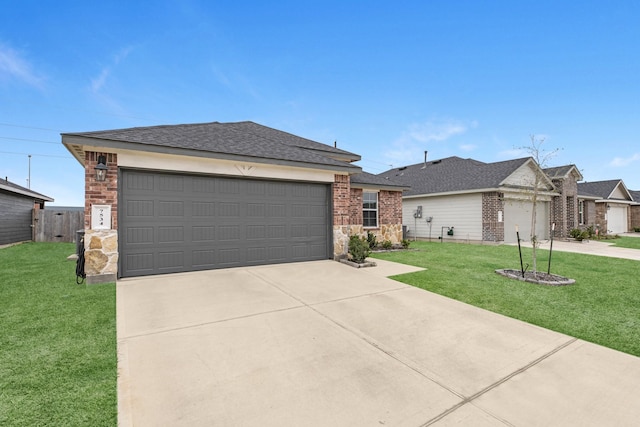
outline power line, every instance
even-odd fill
[[[20,128],[36,130],[54,131],[55,132],[62,133],[63,131],[56,129],[28,126],[20,125],[5,123],[0,123],[0,126],[4,126]]]
[[[49,155],[45,154],[41,154],[23,153],[12,152],[0,151],[0,153],[4,154],[19,155],[29,156],[30,154],[31,156],[44,157],[61,158],[68,159],[74,159],[74,157],[70,156]]]
[[[124,114],[112,113],[104,111],[91,110],[87,109],[83,109],[75,107],[69,107],[61,105],[55,105],[49,104],[49,105],[32,102],[26,102],[22,100],[16,100],[14,99],[6,104],[13,103],[20,103],[24,105],[35,105],[39,107],[56,109],[64,111],[82,112],[83,113],[94,114],[117,117],[140,120],[148,121],[153,119],[150,117],[143,117],[135,116]]]
[[[40,140],[30,139],[20,138],[10,137],[0,136],[0,139],[11,140],[21,141],[30,142],[44,143],[61,145],[61,142],[57,142]]]

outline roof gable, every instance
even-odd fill
[[[519,169],[525,166],[531,170],[530,162],[535,163],[531,157],[517,159],[491,163],[485,163],[471,159],[464,159],[454,156],[443,159],[392,169],[377,176],[397,181],[411,187],[405,194],[409,196],[455,192],[468,192],[486,189],[498,189],[502,186],[509,185],[516,187],[526,186],[512,175],[519,170],[526,174],[526,169]],[[552,187],[550,181],[547,185]]]
[[[578,183],[578,194],[585,196],[595,196],[601,199],[622,200],[630,201],[634,199],[627,189],[622,180],[616,179],[617,180],[612,180],[588,182]]]
[[[553,180],[556,179],[565,179],[572,175],[573,175],[576,181],[580,181],[584,179],[582,175],[578,169],[574,164],[570,164],[557,167],[547,168],[543,169],[547,176]]]
[[[514,171],[504,180],[499,184],[502,186],[517,188],[534,188],[537,182],[539,190],[552,190],[554,187],[548,176],[538,166],[536,162],[532,158],[528,158],[528,161],[524,163]]]

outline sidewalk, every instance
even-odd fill
[[[640,250],[634,249],[615,247],[611,241],[597,241],[593,240],[580,242],[576,241],[572,241],[554,240],[553,245],[553,251],[569,252],[586,254],[609,257],[628,259],[640,261]],[[540,248],[550,250],[550,241],[541,243]],[[521,242],[522,247],[531,247],[530,242]]]

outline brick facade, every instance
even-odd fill
[[[578,217],[577,180],[572,176],[565,178],[555,179],[552,181],[559,195],[552,197],[550,207],[550,222],[556,224],[555,227],[554,237],[567,237],[571,230],[578,227]]]
[[[358,188],[351,188],[350,193],[350,202],[349,215],[351,223],[363,225],[363,190]]]
[[[332,187],[333,199],[333,222],[334,226],[345,226],[350,225],[349,215],[350,217],[350,179],[348,175],[335,175]]]
[[[117,234],[118,222],[118,173],[117,154],[113,154],[93,152],[85,152],[85,207],[84,211],[85,223],[85,269],[87,284],[93,284],[111,282],[116,281],[118,268],[118,238]],[[94,204],[101,205],[111,205],[111,230],[91,230],[91,209]],[[97,182],[95,169],[99,155],[105,155],[108,167],[105,181]]]
[[[595,207],[595,223],[596,227],[599,231],[600,234],[607,234],[608,224],[606,218],[606,214],[607,212],[606,207],[607,203],[594,203]]]
[[[504,220],[500,221],[499,222],[500,216],[499,212],[502,212],[502,219],[504,214],[504,194],[500,192],[490,192],[482,194],[482,241],[504,241]]]
[[[631,206],[630,207],[630,230],[633,231],[637,228],[640,228],[640,205],[633,205]]]
[[[393,225],[402,224],[402,191],[393,191],[381,190],[379,193],[379,223],[382,225]],[[362,215],[361,210],[359,215]]]
[[[85,152],[85,159],[85,229],[90,229],[91,225],[91,206],[95,204],[102,204],[111,205],[112,229],[117,230],[118,209],[118,196],[117,192],[118,188],[118,175],[117,154],[111,154],[92,152]],[[99,155],[105,155],[107,160],[107,166],[108,168],[105,181],[101,182],[96,181],[95,174],[96,176],[95,168]]]
[[[364,190],[360,188],[351,188],[350,179],[347,175],[335,175],[333,186],[333,219],[334,259],[342,258],[347,256],[348,250],[348,243],[350,236],[355,235],[366,236],[368,232],[375,234],[377,241],[381,243],[387,240],[396,245],[402,242],[402,191],[379,190],[378,195],[378,227],[364,229],[363,224],[363,194]]]

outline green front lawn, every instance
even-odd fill
[[[609,241],[616,246],[625,248],[638,249],[640,250],[640,237],[629,237],[623,236],[616,239]]]
[[[520,269],[517,246],[490,246],[432,242],[411,242],[410,248],[415,250],[372,254],[378,258],[423,267],[428,270],[396,276],[396,280],[483,308],[588,341],[635,355],[640,357],[640,262],[636,261],[553,251],[551,273],[575,279],[576,283],[569,286],[555,287],[532,284],[511,279],[498,275],[494,271],[501,268]],[[548,250],[539,250],[538,271],[547,272]],[[524,263],[530,263],[531,250],[523,248]]]
[[[115,307],[115,284],[88,286],[75,284],[75,262],[66,260],[67,256],[75,252],[75,245],[60,243],[26,243],[0,250],[0,425],[25,426],[61,425],[68,426],[113,426],[117,424],[116,380],[117,376]]]

